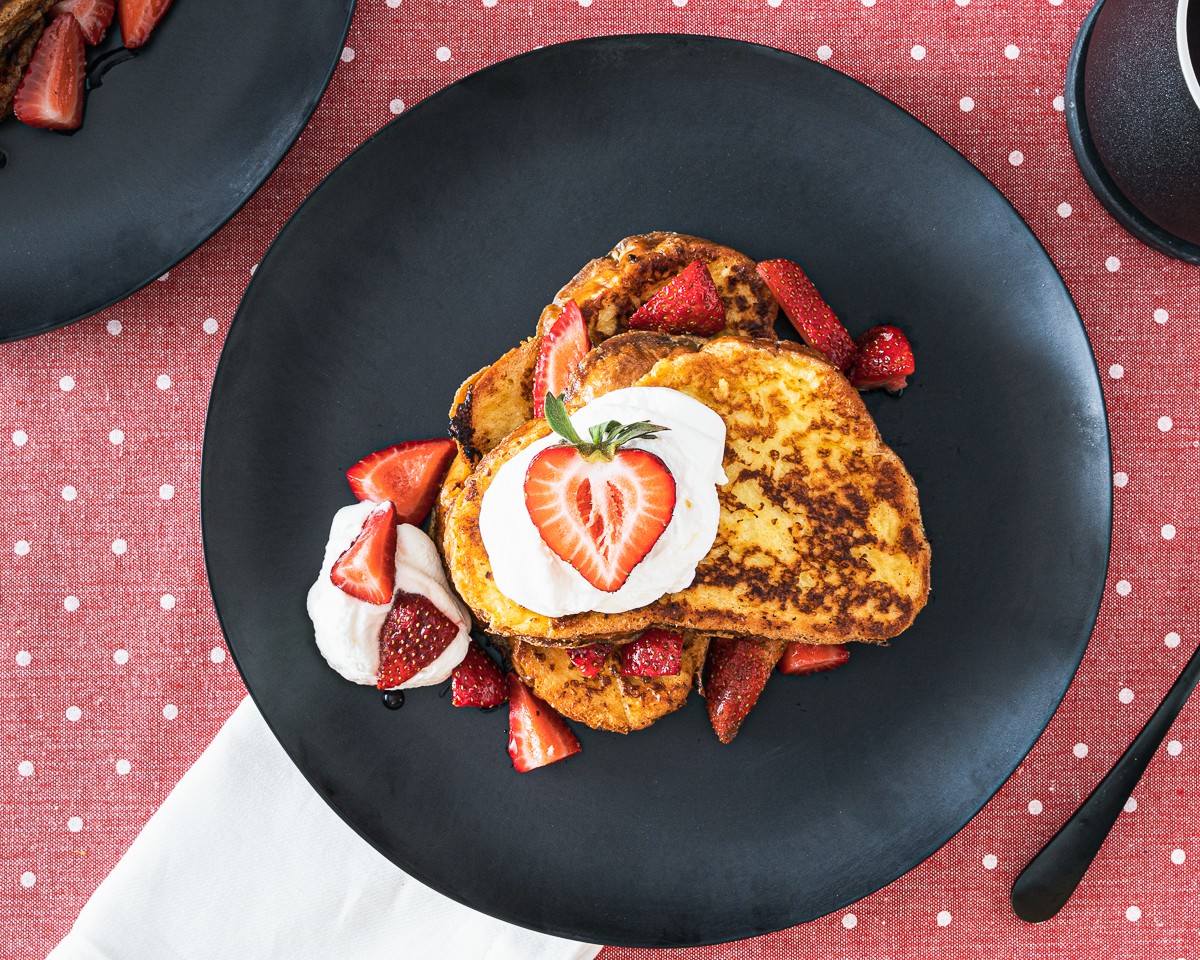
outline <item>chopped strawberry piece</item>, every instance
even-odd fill
[[[791,641],[787,646],[777,666],[781,673],[799,675],[831,670],[844,664],[849,660],[849,652],[845,644],[809,644]]]
[[[622,645],[620,649],[620,674],[627,676],[651,677],[679,674],[682,664],[683,637],[680,633],[659,629],[647,629],[636,639]]]
[[[742,723],[756,702],[784,649],[784,642],[761,643],[742,639],[714,638],[710,643],[707,655],[705,693],[710,722],[720,741],[726,744],[734,739]]]
[[[508,695],[504,676],[496,664],[478,643],[472,640],[464,658],[454,670],[452,676],[452,702],[454,706],[488,708],[496,707],[507,700]]]
[[[85,57],[83,34],[75,17],[69,14],[60,14],[49,26],[40,39],[15,96],[13,104],[14,113],[22,122],[35,127],[57,130],[77,129],[81,125],[83,114]]]
[[[871,328],[856,340],[858,354],[848,375],[852,385],[861,390],[882,388],[894,393],[904,389],[907,384],[907,377],[915,371],[915,360],[910,344],[903,332],[895,326],[885,325]]]
[[[579,742],[562,717],[510,673],[508,679],[510,735],[508,751],[516,771],[525,772],[568,758],[581,750]]]
[[[567,386],[571,375],[590,350],[590,342],[586,324],[577,303],[572,300],[565,305],[559,318],[541,338],[535,368],[533,390],[533,414],[535,418],[544,416],[544,400],[547,393],[561,394]]]
[[[593,678],[599,675],[609,654],[614,646],[610,643],[597,643],[586,646],[570,649],[568,653],[569,658],[584,677]]]
[[[456,451],[455,442],[445,437],[423,440],[410,440],[373,453],[352,466],[346,474],[353,493],[359,500],[390,501],[396,509],[397,522],[420,525],[427,516]]]
[[[792,261],[778,259],[759,263],[757,269],[793,326],[807,345],[822,353],[843,371],[848,370],[854,359],[856,348],[853,340],[802,269]]]
[[[382,503],[369,513],[359,534],[332,566],[330,576],[333,583],[346,593],[368,603],[381,604],[391,603],[394,586],[397,537],[394,509],[390,503]]]
[[[115,0],[59,0],[49,11],[50,17],[69,12],[78,22],[86,44],[94,47],[102,40],[113,19],[115,8]]]
[[[712,335],[723,329],[726,323],[725,308],[708,268],[704,263],[697,261],[688,265],[674,278],[662,287],[632,315],[628,324],[630,329],[654,330],[674,334]]]
[[[118,14],[124,46],[132,49],[144,44],[171,4],[171,0],[118,0]]]
[[[389,612],[379,635],[380,663],[377,678],[377,688],[386,690],[398,687],[440,656],[458,635],[459,627],[452,621],[425,595],[401,591],[396,594],[395,604]]]

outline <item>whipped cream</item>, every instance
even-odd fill
[[[333,564],[360,533],[366,517],[380,504],[365,500],[339,510],[333,520],[320,573],[307,596],[307,610],[315,628],[316,644],[330,666],[347,680],[375,686],[379,667],[379,634],[392,604],[372,604],[351,596],[333,584],[330,575]],[[444,652],[398,688],[405,689],[435,684],[446,680],[465,656],[470,642],[470,613],[451,591],[437,549],[428,536],[414,525],[398,524],[394,583],[399,591],[424,595],[460,629]]]
[[[653,439],[637,439],[624,446],[652,451],[669,467],[676,484],[676,503],[670,523],[649,553],[632,571],[626,582],[615,592],[600,591],[545,545],[524,504],[524,478],[530,462],[539,451],[563,441],[555,434],[534,442],[501,466],[484,495],[478,524],[497,588],[516,603],[541,615],[555,617],[588,611],[615,613],[635,609],[692,584],[698,562],[706,555],[715,540],[719,518],[719,503],[716,487],[727,482],[722,466],[726,431],[723,418],[702,403],[678,391],[660,387],[630,387],[608,393],[583,406],[571,416],[572,423],[585,438],[589,427],[612,419],[626,424],[644,420],[670,428]]]

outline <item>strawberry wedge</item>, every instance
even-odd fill
[[[848,375],[852,385],[861,390],[880,388],[896,394],[907,386],[907,377],[915,371],[915,359],[908,339],[899,328],[889,325],[875,326],[863,334],[856,341],[858,353]]]
[[[53,17],[65,13],[73,15],[79,24],[86,44],[93,47],[102,40],[113,19],[115,8],[115,0],[60,0],[49,10],[49,15]]]
[[[625,676],[649,677],[678,675],[682,665],[683,638],[681,634],[661,629],[648,629],[634,640],[622,645],[620,649],[620,673]]]
[[[535,368],[533,390],[533,414],[535,418],[543,417],[545,398],[548,392],[559,396],[567,386],[571,375],[590,350],[590,342],[585,321],[576,301],[567,301],[559,318],[541,338]]]
[[[406,441],[371,454],[347,470],[347,478],[353,493],[360,501],[390,501],[396,509],[396,522],[420,525],[428,515],[443,479],[456,452],[455,442],[447,438]]]
[[[118,17],[124,46],[129,49],[140,47],[148,40],[151,33],[170,7],[171,0],[118,0]]]
[[[653,330],[673,334],[711,335],[723,329],[726,322],[725,309],[711,275],[705,264],[698,261],[692,263],[660,289],[631,316],[628,326],[634,330]]]
[[[393,689],[410,680],[424,667],[434,662],[457,637],[459,629],[431,600],[423,595],[399,591],[379,634],[380,660],[376,686],[382,690]]]
[[[74,130],[81,125],[83,117],[85,57],[83,32],[74,16],[67,12],[56,17],[39,41],[13,102],[14,113],[24,124],[50,130]]]
[[[508,677],[509,716],[510,725],[508,751],[515,769],[520,772],[527,772],[565,759],[579,752],[581,748],[579,742],[560,715],[529,690],[515,675],[510,673]]]
[[[831,644],[825,645],[791,642],[786,647],[778,665],[779,671],[786,674],[800,675],[832,670],[846,663],[849,658],[849,652],[845,644]]]
[[[593,678],[599,675],[614,644],[610,643],[597,643],[568,650],[568,657],[583,676]]]
[[[395,513],[391,503],[382,503],[369,513],[360,532],[351,544],[339,557],[331,568],[330,577],[333,584],[346,593],[365,602],[378,605],[391,602],[394,589],[397,540]]]
[[[493,708],[506,701],[508,697],[506,681],[500,670],[480,645],[472,639],[464,658],[452,673],[452,704],[457,707]]]
[[[848,370],[854,359],[856,349],[854,341],[804,272],[796,263],[783,259],[760,262],[757,269],[793,326],[807,345],[822,353],[842,371]]]

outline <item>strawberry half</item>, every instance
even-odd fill
[[[704,263],[697,261],[688,265],[674,278],[661,288],[633,314],[628,323],[630,329],[653,330],[674,334],[711,335],[723,329],[726,323],[725,309],[709,270]]]
[[[144,44],[171,4],[171,0],[118,0],[118,15],[124,46],[132,49]]]
[[[850,653],[844,644],[821,645],[792,642],[787,645],[777,667],[781,673],[796,675],[807,674],[835,669],[848,661]]]
[[[910,344],[903,332],[894,326],[884,325],[871,328],[856,340],[858,354],[848,375],[852,385],[861,390],[880,388],[896,393],[907,386],[907,377],[915,371],[915,360]]]
[[[683,640],[682,634],[660,629],[647,629],[636,639],[620,646],[620,674],[627,676],[649,677],[671,675],[678,675],[681,669]]]
[[[347,478],[353,493],[359,500],[390,501],[396,509],[397,523],[422,524],[429,513],[443,479],[456,453],[455,441],[446,438],[406,441],[371,454],[358,462],[347,471]]]
[[[333,584],[348,594],[367,603],[384,604],[391,602],[394,588],[397,539],[394,509],[390,503],[382,503],[369,513],[360,532],[351,544],[338,558],[331,568],[330,577]]]
[[[611,643],[596,643],[586,646],[570,649],[568,653],[569,658],[584,677],[593,678],[599,675],[613,646]]]
[[[69,14],[60,14],[43,33],[15,96],[13,108],[18,119],[31,126],[55,130],[73,130],[81,126],[83,115],[85,57],[83,34],[75,17]]]
[[[784,649],[784,642],[760,643],[742,639],[714,638],[709,645],[706,662],[705,698],[711,724],[720,741],[726,745],[734,739],[743,721],[756,702]]]
[[[452,704],[457,707],[469,707],[490,708],[495,707],[507,700],[508,695],[504,676],[493,660],[478,643],[472,640],[464,658],[452,673]]]
[[[579,752],[582,747],[562,717],[521,683],[513,673],[508,676],[509,718],[510,736],[507,750],[517,771],[526,772],[567,758]]]
[[[115,0],[60,0],[48,11],[51,17],[66,13],[72,14],[79,24],[86,44],[93,47],[102,40],[113,19],[115,8]]]
[[[766,283],[795,329],[806,344],[824,354],[842,371],[848,370],[854,359],[856,348],[855,343],[811,281],[797,264],[784,258],[758,263],[757,272]]]
[[[459,628],[425,595],[402,592],[396,594],[395,604],[389,612],[379,635],[380,662],[377,678],[377,689],[394,689],[413,677],[423,668],[437,659],[457,636]]]
[[[622,444],[636,438],[652,438],[664,428],[644,421],[626,426],[611,421],[591,428],[591,441],[581,440],[558,397],[551,393],[546,396],[545,416],[551,427],[569,443],[543,449],[530,461],[524,481],[525,506],[544,543],[560,558],[571,565],[593,586],[605,592],[617,591],[666,530],[674,510],[677,489],[672,474],[660,458],[642,449],[618,449]]]
[[[547,393],[561,394],[567,386],[570,377],[590,349],[590,342],[585,321],[576,302],[572,300],[565,305],[559,318],[541,338],[535,367],[533,391],[533,417],[538,418],[544,416],[544,400]]]

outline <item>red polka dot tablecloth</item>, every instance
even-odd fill
[[[1200,958],[1200,719],[1194,706],[1179,719],[1072,902],[1056,919],[1036,927],[1018,922],[1008,906],[1009,886],[1021,867],[1084,798],[1144,722],[1200,638],[1197,592],[1200,357],[1200,269],[1165,259],[1123,233],[1088,191],[1068,148],[1063,112],[1063,74],[1071,42],[1088,8],[1083,0],[633,0],[361,0],[341,61],[314,119],[280,167],[245,208],[199,251],[128,301],[66,329],[0,348],[0,955],[11,960],[43,958],[149,817],[245,693],[217,626],[202,567],[197,493],[202,427],[213,372],[239,298],[269,242],[306,194],[351,150],[395,115],[466,73],[533,47],[590,35],[650,31],[707,33],[759,41],[814,58],[864,81],[930,125],[997,184],[1031,225],[1063,274],[1080,308],[1102,372],[1113,437],[1115,526],[1108,590],[1082,669],[1042,739],[1000,793],[941,851],[890,886],[836,915],[753,941],[673,952],[680,958],[925,958]],[[604,960],[644,960],[666,952],[606,948]]]

